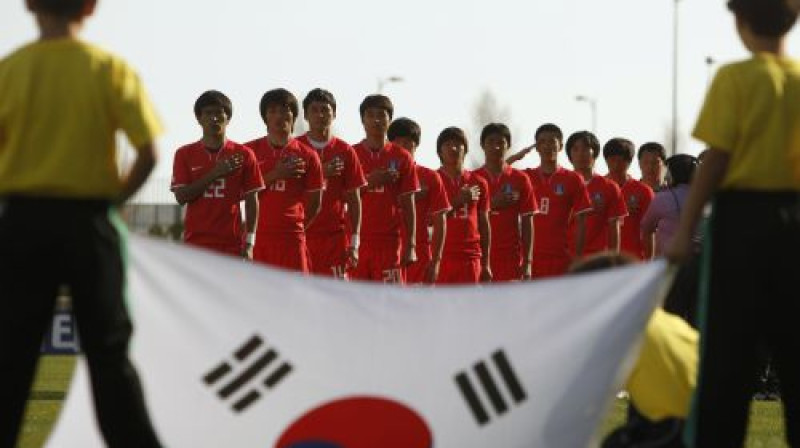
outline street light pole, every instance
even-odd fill
[[[671,155],[677,154],[678,144],[678,53],[679,41],[678,37],[679,33],[679,20],[678,7],[680,0],[674,0],[673,27],[673,53],[672,96],[672,132]]]
[[[597,101],[595,98],[584,95],[577,95],[575,98],[576,101],[582,102],[586,102],[590,105],[592,120],[592,133],[596,135],[597,133]]]
[[[381,94],[386,84],[390,83],[403,82],[404,78],[400,76],[391,76],[383,78],[378,78],[377,89],[377,94]]]

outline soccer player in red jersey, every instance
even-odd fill
[[[610,172],[607,177],[616,182],[620,188],[629,214],[624,218],[621,230],[621,251],[643,260],[652,258],[654,243],[652,236],[644,239],[641,234],[640,223],[654,196],[653,190],[646,184],[631,178],[627,173],[635,154],[635,147],[632,141],[622,138],[612,138],[603,147],[603,154]]]
[[[490,264],[494,282],[526,280],[531,278],[534,233],[533,232],[533,217],[538,209],[531,182],[526,174],[513,168],[505,162],[505,158],[511,143],[511,135],[508,127],[501,123],[490,123],[483,128],[480,139],[485,156],[485,165],[474,173],[482,178],[488,183],[490,202],[490,219],[492,240]]]
[[[569,224],[571,220],[576,220],[576,256],[582,256],[585,231],[585,215],[592,210],[587,191],[582,178],[577,174],[558,165],[558,153],[562,150],[563,134],[560,128],[554,124],[548,123],[539,127],[535,134],[535,148],[540,158],[540,166],[526,171],[532,182],[540,211],[534,216],[534,228],[536,237],[534,241],[533,278],[541,278],[561,275],[565,274],[573,258],[569,251],[568,242]]]
[[[285,89],[274,89],[265,93],[260,102],[260,112],[267,128],[267,136],[246,143],[254,151],[267,188],[259,194],[260,211],[253,260],[275,266],[307,273],[309,268],[305,231],[319,212],[323,187],[323,176],[319,155],[313,150],[292,137],[295,120],[299,112],[298,102],[294,95]]]
[[[416,243],[414,194],[419,188],[413,157],[408,151],[387,140],[387,132],[394,109],[389,97],[381,95],[370,95],[363,100],[359,109],[366,136],[364,140],[354,146],[364,171],[367,175],[367,186],[362,188],[362,222],[358,264],[351,274],[354,279],[400,284],[404,282],[402,268],[416,261],[415,247]],[[401,248],[400,226],[406,226],[408,238]]]
[[[340,278],[346,278],[347,269],[357,266],[358,261],[358,247],[361,222],[361,207],[360,188],[367,184],[357,155],[351,146],[342,140],[332,135],[331,128],[336,115],[336,101],[333,95],[327,90],[317,88],[310,91],[303,100],[303,110],[310,129],[305,135],[298,137],[299,141],[316,150],[321,160],[323,170],[325,189],[319,214],[306,231],[307,243],[310,257],[312,273]]]
[[[202,94],[195,102],[194,112],[203,134],[201,139],[178,149],[174,158],[171,190],[179,204],[186,205],[184,239],[186,243],[227,254],[252,259],[254,235],[259,213],[257,193],[265,188],[253,151],[247,147],[226,139],[226,130],[232,116],[232,104],[228,97],[218,91],[210,90]],[[240,204],[244,200],[246,237],[243,232]]]
[[[441,179],[437,172],[426,167],[416,164],[415,169],[421,189],[414,195],[416,220],[416,247],[417,261],[407,266],[405,270],[405,279],[407,284],[434,284],[438,276],[446,232],[446,214],[450,209],[450,204]],[[388,129],[387,136],[390,141],[406,149],[413,157],[420,142],[421,136],[421,130],[418,124],[409,118],[398,118],[392,122]],[[404,243],[407,238],[406,232],[400,232]],[[432,227],[432,233],[428,230]]]
[[[492,273],[490,265],[491,229],[489,219],[489,188],[487,182],[481,177],[472,172],[465,170],[463,166],[468,147],[466,135],[460,128],[448,127],[441,132],[437,139],[436,148],[442,164],[438,172],[444,184],[452,209],[448,214],[447,231],[439,275],[437,280],[437,284],[465,284],[492,281]]]
[[[586,228],[583,249],[584,256],[607,251],[618,253],[620,249],[620,235],[621,221],[628,213],[619,187],[615,182],[594,172],[595,163],[600,153],[600,142],[593,133],[586,131],[579,131],[571,135],[566,141],[566,153],[576,173],[580,174],[587,188],[592,205],[592,211],[586,216]],[[575,253],[576,220],[572,220],[570,234],[570,247],[573,257]]]

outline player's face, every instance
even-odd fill
[[[608,168],[610,173],[614,173],[620,175],[626,175],[629,167],[630,163],[626,158],[620,155],[613,155],[605,158]]]
[[[400,146],[408,151],[413,155],[414,155],[417,145],[415,141],[410,138],[406,137],[398,137],[391,141]]]
[[[386,135],[390,121],[389,115],[387,111],[381,108],[370,107],[366,109],[362,117],[362,123],[367,135],[382,137]]]
[[[539,155],[542,162],[557,163],[558,152],[561,150],[561,141],[555,133],[546,131],[540,133],[536,140],[536,150]]]
[[[265,120],[269,134],[291,135],[295,117],[288,105],[275,104],[271,104],[267,106],[265,113]]]
[[[466,147],[464,143],[456,139],[448,140],[443,142],[440,151],[440,155],[443,166],[462,167],[465,157],[466,151]]]
[[[495,162],[504,160],[509,147],[509,142],[503,135],[494,133],[496,134],[489,134],[484,140],[482,147],[487,161],[495,161]]]
[[[314,101],[316,102],[311,102],[305,110],[305,118],[309,125],[310,130],[317,131],[330,128],[335,117],[335,114],[331,105],[326,102],[322,102]]]
[[[198,121],[202,128],[204,136],[224,136],[226,128],[229,122],[229,118],[224,108],[220,106],[206,106],[201,109]]]
[[[665,168],[664,163],[659,156],[650,152],[643,152],[642,156],[639,160],[639,166],[643,177],[650,179],[662,179],[664,174]]]
[[[578,140],[573,145],[570,151],[572,164],[575,170],[589,170],[593,169],[595,160],[593,156],[591,147],[582,140]]]

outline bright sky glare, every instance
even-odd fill
[[[357,107],[365,95],[376,92],[380,80],[396,76],[404,81],[386,83],[383,90],[395,102],[395,116],[409,116],[420,123],[424,133],[418,159],[425,166],[438,167],[434,144],[439,131],[449,125],[463,126],[473,137],[470,151],[480,152],[473,115],[477,100],[487,88],[508,111],[514,150],[531,143],[536,126],[548,121],[560,125],[566,134],[593,126],[590,104],[576,101],[577,94],[597,100],[597,132],[602,142],[613,136],[626,136],[638,145],[650,140],[665,142],[672,116],[672,63],[673,13],[677,5],[679,17],[679,151],[697,153],[702,147],[689,136],[710,77],[719,64],[746,57],[724,0],[492,0],[408,0],[401,2],[350,0],[297,0],[282,2],[251,0],[174,0],[100,1],[96,15],[87,22],[83,37],[125,57],[139,71],[168,129],[159,143],[163,154],[155,177],[169,177],[174,149],[201,136],[191,108],[200,92],[214,88],[227,93],[235,105],[228,137],[242,142],[263,135],[265,128],[258,114],[258,102],[265,90],[285,86],[300,99],[314,86],[331,90],[338,100],[337,135],[354,144],[364,136]],[[0,3],[0,53],[5,54],[37,36],[34,21],[26,12],[23,0],[6,0]],[[789,52],[800,57],[800,32],[794,30],[789,39]],[[518,165],[525,167],[538,164],[534,153]]]

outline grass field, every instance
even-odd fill
[[[44,356],[42,360],[29,404],[21,439],[18,448],[37,448],[43,445],[56,418],[68,386],[76,358],[69,356]],[[751,417],[746,448],[785,448],[782,414],[782,408],[779,402],[755,401],[751,409]],[[627,405],[626,400],[617,400],[603,426],[603,434],[608,433],[624,421]]]

